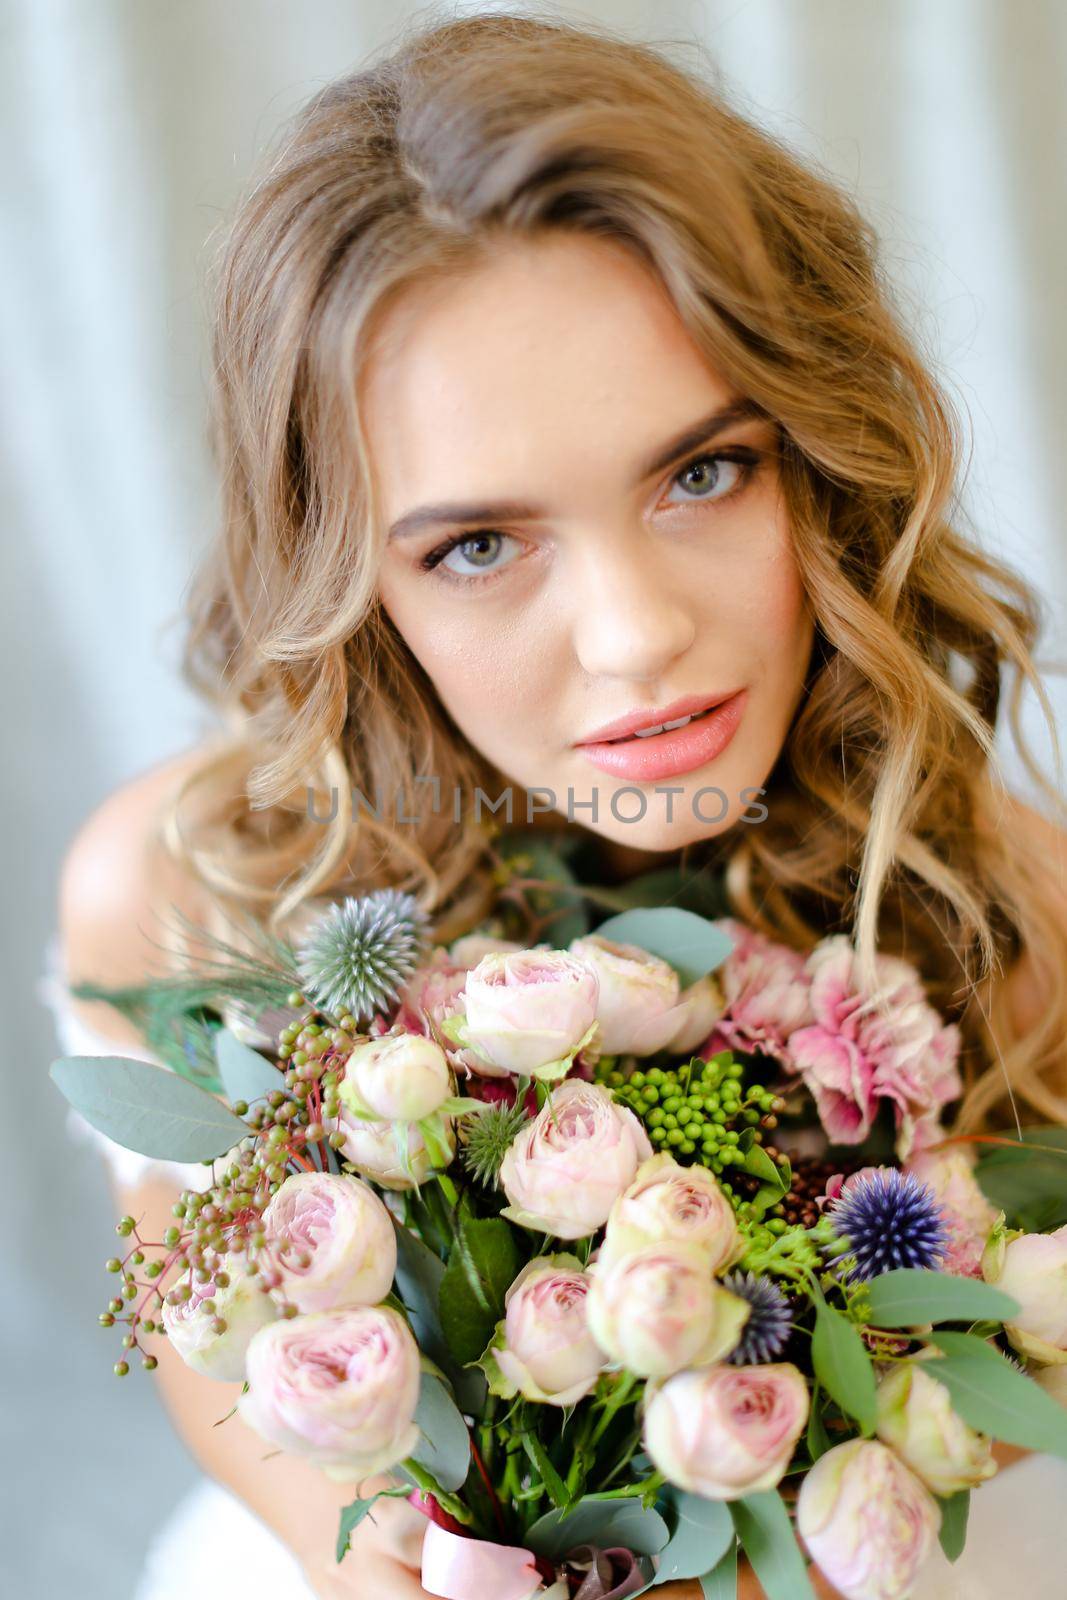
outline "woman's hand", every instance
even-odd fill
[[[428,1522],[424,1515],[403,1499],[381,1497],[351,1534],[349,1551],[338,1565],[330,1551],[304,1565],[305,1577],[320,1600],[401,1600],[431,1600],[420,1581],[422,1540]],[[383,1476],[359,1486],[361,1494],[368,1495],[392,1482]]]

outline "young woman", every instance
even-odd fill
[[[154,971],[173,907],[202,923],[237,905],[288,931],[317,899],[389,884],[417,891],[447,939],[477,924],[492,903],[491,834],[503,819],[574,834],[605,881],[678,860],[690,871],[721,867],[735,914],[802,950],[832,930],[910,959],[966,1040],[958,1128],[1067,1119],[1067,902],[1062,793],[1046,784],[1048,818],[1005,792],[992,751],[1002,694],[1019,749],[1018,691],[1028,683],[1049,708],[1031,657],[1042,619],[1037,598],[1017,575],[969,543],[956,522],[960,430],[891,304],[870,230],[847,198],[700,82],[643,47],[563,25],[485,14],[414,34],[388,59],[327,86],[300,115],[235,219],[218,280],[216,441],[226,497],[222,529],[193,596],[187,672],[224,714],[225,734],[116,792],[82,828],[65,861],[60,917],[64,964],[70,978],[133,982]],[[250,1430],[211,1427],[230,1402],[166,1356],[157,1374],[180,1432],[215,1483],[162,1539],[144,1595],[161,1600],[193,1567],[262,1549],[277,1595],[417,1596],[419,1518],[395,1502],[361,1529],[340,1569],[330,1555],[342,1490],[291,1458],[266,1459]],[[140,1170],[115,1182],[122,1211],[167,1217],[174,1190],[163,1172]],[[66,1021],[114,1046],[136,1040],[106,1007],[76,1005]],[[990,1593],[980,1551],[961,1563],[970,1596]],[[1033,1457],[982,1490],[992,1510],[1001,1481],[1043,1464]]]

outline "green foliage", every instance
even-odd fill
[[[939,1540],[943,1551],[949,1562],[955,1562],[963,1551],[965,1545],[970,1501],[970,1490],[962,1490],[948,1497],[937,1497],[941,1512],[941,1522],[939,1532]]]
[[[1022,1130],[1021,1142],[1010,1145],[980,1145],[976,1169],[977,1181],[988,1199],[1005,1214],[1007,1226],[1030,1232],[1051,1231],[1067,1223],[1067,1128],[1039,1126]]]
[[[496,1323],[503,1315],[505,1294],[518,1272],[522,1260],[512,1227],[504,1219],[475,1217],[465,1196],[456,1217],[456,1230],[448,1263],[438,1287],[439,1322],[452,1357],[461,1364],[477,1361],[492,1338]]]
[[[370,1512],[379,1499],[393,1497],[407,1498],[411,1492],[407,1486],[403,1488],[384,1489],[367,1498],[358,1498],[342,1509],[336,1547],[336,1560],[340,1563],[349,1549],[351,1536],[355,1529]]]
[[[227,1029],[219,1029],[214,1038],[215,1052],[224,1091],[231,1104],[239,1100],[250,1103],[276,1090],[284,1090],[284,1073],[258,1052],[241,1041]]]
[[[579,1545],[592,1544],[600,1548],[626,1547],[638,1554],[653,1555],[666,1547],[670,1536],[667,1524],[657,1510],[643,1506],[638,1499],[594,1494],[585,1496],[569,1511],[556,1509],[545,1514],[527,1529],[523,1541],[533,1551],[551,1561],[560,1559]]]
[[[785,1506],[776,1490],[769,1490],[729,1503],[738,1538],[769,1600],[816,1600],[807,1573],[807,1565],[799,1547]]]
[[[437,1376],[424,1371],[421,1378],[419,1396],[415,1417],[421,1436],[411,1458],[430,1473],[443,1490],[452,1491],[459,1489],[465,1481],[470,1463],[470,1439],[465,1422],[445,1384]]]
[[[148,1156],[183,1162],[205,1161],[228,1152],[248,1134],[248,1126],[210,1093],[164,1067],[129,1057],[63,1057],[52,1063],[49,1074],[70,1103],[98,1130],[122,1146]]]
[[[948,1321],[971,1321],[977,1318],[989,1318],[999,1322],[1010,1321],[1020,1307],[1011,1297],[979,1280],[951,1275],[933,1270],[903,1268],[877,1276],[867,1283],[869,1320],[872,1325],[885,1328],[904,1328]]]
[[[947,1387],[954,1408],[970,1426],[993,1437],[1023,1448],[1067,1458],[1067,1412],[1031,1379],[1020,1372],[989,1344],[971,1334],[934,1330],[929,1339],[944,1352],[944,1357],[930,1361],[928,1372]]]
[[[661,1553],[655,1581],[657,1585],[668,1581],[701,1578],[715,1567],[735,1542],[733,1523],[726,1502],[712,1500],[672,1488],[667,1492],[668,1519],[672,1529],[670,1540]]]
[[[617,943],[634,945],[666,961],[676,972],[683,988],[695,983],[722,964],[734,946],[725,931],[706,918],[678,907],[661,905],[630,909],[608,919],[596,929],[598,935]]]
[[[843,1411],[856,1419],[866,1434],[873,1432],[876,1418],[875,1392],[876,1386],[870,1356],[857,1330],[847,1317],[832,1308],[820,1297],[816,1302],[816,1322],[812,1340],[812,1358],[815,1371],[820,1383]]]

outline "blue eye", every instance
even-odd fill
[[[672,481],[674,485],[691,490],[694,498],[701,500],[723,499],[735,491],[745,480],[752,467],[751,462],[723,454],[706,454],[692,460],[677,473]],[[725,478],[726,490],[721,487]]]
[[[479,572],[496,571],[509,562],[496,559],[505,540],[515,542],[510,535],[494,530],[480,530],[463,535],[444,548],[433,566],[441,565],[460,577],[476,576]],[[472,564],[469,568],[450,564],[453,556],[461,556]]]

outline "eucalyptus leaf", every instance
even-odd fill
[[[240,1100],[250,1103],[272,1092],[284,1088],[284,1077],[275,1065],[239,1039],[226,1028],[217,1032],[214,1044],[216,1059],[224,1090],[231,1103]]]
[[[671,1491],[671,1498],[674,1515],[674,1525],[669,1542],[661,1553],[655,1580],[656,1585],[672,1580],[699,1578],[714,1568],[734,1542],[734,1528],[726,1503],[681,1491]]]
[[[634,945],[666,961],[676,972],[683,988],[695,983],[722,964],[733,948],[733,942],[723,930],[707,918],[675,906],[632,908],[608,919],[596,928],[597,935],[617,943]]]
[[[1067,1459],[1067,1412],[1030,1378],[1020,1372],[987,1342],[968,1334],[936,1330],[928,1337],[945,1355],[930,1361],[928,1372],[947,1387],[954,1408],[970,1426],[1005,1442]]]
[[[769,1600],[815,1600],[806,1565],[785,1507],[777,1490],[769,1490],[729,1503],[739,1540]]]
[[[1020,1309],[1018,1303],[1008,1295],[978,1280],[926,1269],[902,1268],[877,1276],[869,1282],[870,1321],[872,1325],[885,1328],[910,1327],[945,1321],[970,1321],[980,1318],[991,1318],[999,1322],[1009,1321]]]
[[[969,1510],[970,1490],[964,1489],[950,1496],[938,1499],[941,1510],[941,1523],[939,1531],[939,1540],[943,1551],[949,1562],[956,1562],[965,1546]]]
[[[724,1554],[713,1570],[701,1576],[700,1584],[704,1600],[736,1600],[737,1592],[738,1557],[736,1541]]]
[[[412,1453],[412,1459],[431,1473],[442,1489],[449,1492],[459,1489],[465,1481],[470,1465],[470,1439],[465,1422],[446,1386],[434,1374],[424,1371],[421,1377],[418,1403],[414,1419],[422,1437]]]
[[[124,1147],[148,1156],[183,1162],[207,1160],[226,1153],[250,1133],[247,1125],[210,1093],[165,1067],[127,1057],[86,1056],[61,1058],[51,1063],[50,1076],[73,1107],[96,1129]]]
[[[553,1510],[536,1520],[524,1535],[524,1545],[549,1560],[560,1560],[571,1550],[582,1544],[592,1544],[600,1548],[624,1547],[642,1555],[653,1555],[665,1547],[671,1535],[663,1518],[655,1509],[643,1507],[638,1499],[591,1495],[583,1497],[570,1511]]]
[[[875,1382],[870,1356],[857,1330],[844,1315],[830,1307],[820,1298],[816,1303],[816,1323],[812,1339],[812,1359],[819,1382],[843,1410],[856,1419],[867,1434],[873,1431],[876,1417]]]

